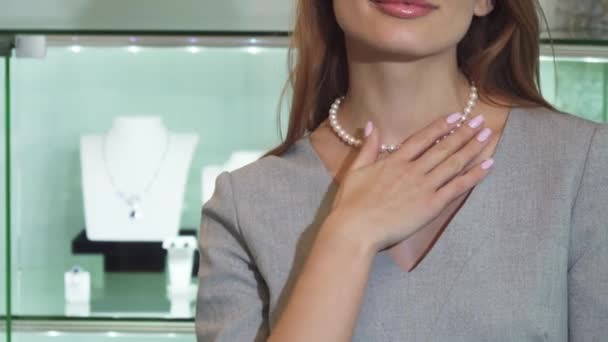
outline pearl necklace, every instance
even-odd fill
[[[346,132],[339,123],[337,117],[337,113],[341,103],[346,97],[342,96],[335,99],[329,110],[329,122],[332,129],[341,140],[351,146],[360,147],[363,143],[361,139],[356,138]],[[464,113],[457,125],[448,133],[437,139],[434,143],[436,144],[450,135],[466,121],[477,101],[478,95],[476,86],[473,83],[470,88],[469,100],[464,110]],[[382,144],[379,149],[381,153],[387,152],[392,153],[401,147],[402,143],[397,144]]]

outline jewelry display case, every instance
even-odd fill
[[[59,341],[86,340],[104,339],[111,335],[129,340],[153,341],[163,336],[182,341],[195,341],[193,319],[198,266],[197,237],[201,206],[213,191],[216,176],[223,170],[231,170],[253,161],[280,142],[280,130],[286,131],[286,102],[280,107],[279,99],[287,77],[287,37],[279,35],[238,36],[188,35],[64,35],[17,35],[16,46],[8,61],[9,73],[10,107],[4,118],[10,123],[10,135],[1,140],[10,143],[10,155],[3,159],[11,175],[8,192],[11,208],[10,241],[5,242],[10,255],[12,337],[14,341],[37,341],[53,335]]]
[[[33,43],[33,50],[21,57],[13,50],[10,58],[4,59],[0,77],[7,80],[0,97],[5,120],[1,120],[3,173],[8,201],[2,203],[2,233],[0,239],[7,252],[1,254],[0,277],[8,276],[0,286],[3,294],[10,292],[10,314],[1,300],[0,315],[11,317],[12,341],[42,341],[52,336],[55,341],[100,341],[112,337],[127,341],[154,341],[164,339],[195,341],[192,292],[196,286],[196,237],[202,205],[212,194],[215,178],[222,170],[231,170],[253,161],[279,142],[286,131],[288,99],[279,107],[279,98],[287,77],[287,37],[283,35],[107,35],[57,34],[44,36],[44,57],[28,58],[35,54],[36,36],[24,35],[21,44]],[[560,109],[597,121],[608,122],[606,48],[581,44],[559,44],[552,48],[543,44],[541,62],[541,86],[545,97]],[[184,155],[176,155],[172,147],[179,146]],[[10,107],[3,105],[9,92]],[[161,217],[169,211],[175,215],[170,218]],[[10,260],[10,269],[5,268],[6,260]],[[10,154],[4,155],[8,143]]]

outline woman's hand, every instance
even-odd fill
[[[478,164],[465,171],[466,166],[483,150],[489,139],[480,142],[476,136],[492,131],[481,132],[484,127],[483,122],[476,128],[468,126],[475,118],[469,120],[456,129],[454,133],[435,145],[434,141],[450,131],[456,124],[449,124],[443,116],[434,121],[407,139],[398,150],[392,153],[386,158],[378,159],[380,136],[377,129],[372,129],[371,122],[367,131],[372,133],[365,140],[357,157],[353,162],[342,181],[334,200],[331,215],[339,225],[330,225],[331,229],[336,229],[339,236],[361,239],[372,244],[371,248],[377,252],[408,238],[438,215],[445,206],[480,182],[488,172]]]

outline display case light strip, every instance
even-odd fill
[[[289,43],[289,38],[284,36],[219,36],[146,36],[104,35],[47,35],[46,39],[48,46],[88,46],[111,47],[125,47],[135,45],[141,47],[182,47],[195,46],[206,47],[210,46],[221,47],[240,47],[244,46],[267,47],[287,47]]]

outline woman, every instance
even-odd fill
[[[299,0],[293,42],[297,57],[290,79],[294,90],[287,141],[253,164],[218,176],[213,197],[203,206],[200,239],[201,263],[196,325],[198,341],[537,341],[608,341],[608,206],[608,126],[556,111],[541,97],[534,78],[538,68],[538,20],[535,1],[471,0]]]

